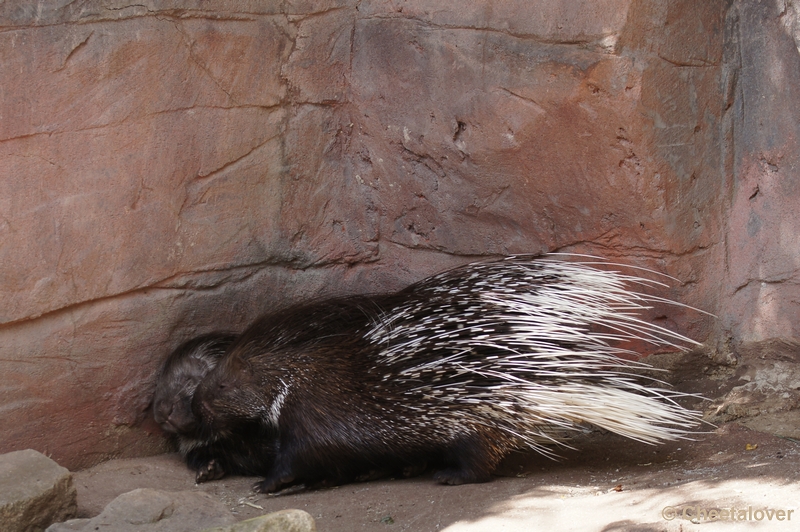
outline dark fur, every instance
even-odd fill
[[[177,437],[179,448],[189,467],[196,472],[196,482],[218,479],[227,474],[264,474],[271,470],[274,454],[274,436],[267,435],[260,425],[252,424],[242,430],[242,435],[235,438],[225,438],[203,431],[192,411],[191,405],[197,386],[216,365],[237,337],[228,333],[211,333],[188,341],[175,350],[165,361],[157,379],[153,402],[154,418],[164,431]]]
[[[376,362],[377,347],[364,339],[364,334],[385,310],[393,307],[396,301],[406,301],[411,291],[389,296],[349,298],[310,303],[264,317],[251,326],[198,388],[193,405],[197,415],[205,424],[205,430],[226,437],[243,432],[245,426],[257,423],[279,434],[273,469],[255,489],[268,493],[299,482],[310,484],[324,480],[329,484],[337,484],[395,473],[408,476],[420,473],[428,462],[439,465],[436,480],[449,484],[487,481],[506,450],[495,446],[502,439],[490,427],[478,427],[452,438],[443,438],[440,431],[429,431],[429,424],[447,425],[450,420],[440,417],[425,421],[419,404],[410,404],[403,395],[407,388],[382,379],[387,370]],[[273,403],[283,395],[277,420],[270,419]]]

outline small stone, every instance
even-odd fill
[[[287,509],[240,522],[226,527],[217,527],[204,530],[203,532],[316,532],[315,522],[312,516],[306,512],[298,509]]]

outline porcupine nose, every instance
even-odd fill
[[[172,404],[163,402],[157,402],[154,408],[154,420],[160,425],[166,423],[168,419],[172,412]]]

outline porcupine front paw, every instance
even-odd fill
[[[225,471],[221,465],[216,460],[212,459],[199,468],[196,474],[196,483],[200,483],[208,481],[220,479],[225,475]]]

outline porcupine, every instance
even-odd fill
[[[638,364],[619,357],[631,352],[613,344],[633,340],[677,348],[693,341],[667,329],[640,320],[638,312],[663,299],[634,292],[627,286],[659,284],[641,278],[598,269],[586,262],[564,262],[551,257],[515,256],[500,260],[470,264],[430,277],[394,294],[345,298],[309,303],[259,318],[240,338],[197,389],[192,407],[207,432],[224,434],[241,432],[244,425],[258,423],[277,433],[273,468],[255,488],[266,493],[323,477],[343,483],[369,469],[395,470],[428,462],[439,467],[433,478],[444,484],[456,484],[488,481],[501,459],[514,450],[527,448],[551,455],[550,443],[561,444],[558,432],[590,424],[648,444],[678,438],[699,422],[699,413],[683,409],[673,400],[680,395],[661,388],[657,381],[644,381],[633,373]]]
[[[204,377],[213,369],[236,338],[235,334],[218,332],[203,335],[183,343],[166,358],[158,374],[153,399],[154,418],[164,431],[177,437],[179,450],[190,468],[196,472],[196,481],[200,482],[222,478],[225,474],[267,474],[270,470],[274,456],[274,441],[264,429],[253,427],[243,435],[228,439],[202,434],[191,407],[196,388]]]

